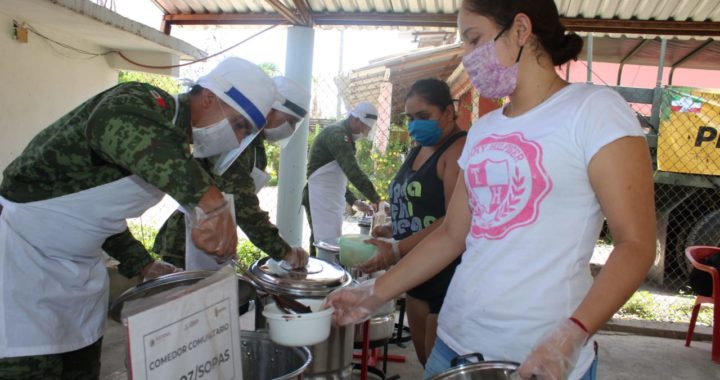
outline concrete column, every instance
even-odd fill
[[[291,245],[296,246],[302,245],[302,234],[304,211],[301,205],[302,191],[305,184],[307,155],[309,115],[302,122],[299,129],[285,148],[281,150],[280,161],[278,191],[277,225],[283,238]],[[314,29],[306,27],[293,26],[288,29],[286,52],[285,76],[295,81],[309,90],[311,89],[312,81],[313,52],[314,44]]]

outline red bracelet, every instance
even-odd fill
[[[571,317],[570,316],[569,320],[574,323],[584,331],[584,332],[589,334],[589,332],[585,325],[580,321],[577,318]]]

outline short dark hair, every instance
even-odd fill
[[[190,95],[196,95],[200,93],[200,92],[205,88],[197,84],[196,84],[192,86],[189,92]]]
[[[447,83],[441,80],[433,78],[427,78],[418,80],[412,84],[406,96],[406,100],[414,96],[419,96],[429,104],[436,106],[443,112],[449,106],[453,105],[453,101],[450,89]]]
[[[554,65],[559,66],[571,60],[576,60],[583,47],[583,38],[572,32],[567,32],[560,20],[559,13],[554,0],[463,0],[462,7],[467,11],[479,14],[492,19],[499,25],[505,28],[510,26],[518,13],[522,13],[528,16],[532,23],[532,32],[538,39],[541,46],[550,56]]]

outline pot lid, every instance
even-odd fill
[[[249,270],[249,275],[253,277],[252,280],[257,281],[270,290],[285,294],[301,296],[324,297],[332,291],[350,284],[352,280],[351,275],[339,266],[313,257],[309,258],[307,266],[300,270],[293,270],[278,263],[266,256],[252,264]]]
[[[335,244],[333,244],[323,241],[319,241],[321,242],[316,242],[312,244],[317,248],[332,252],[336,252],[336,253],[340,251],[339,245]]]
[[[369,227],[371,226],[373,217],[371,216],[362,216],[358,221],[358,225],[361,226],[365,227]]]
[[[492,380],[512,379],[511,375],[518,369],[520,363],[507,361],[482,361],[475,363],[463,364],[452,368],[433,377],[429,380],[462,380],[466,379],[481,380],[485,379]]]
[[[145,298],[168,290],[175,289],[192,285],[214,274],[214,271],[188,271],[169,274],[146,281],[126,291],[113,301],[109,309],[109,314],[112,319],[121,323],[121,313],[123,306],[126,302]],[[238,282],[239,286],[238,291],[239,305],[242,306],[255,297],[255,288],[244,278],[238,276]]]

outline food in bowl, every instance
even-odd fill
[[[287,313],[281,310],[275,303],[271,303],[265,306],[262,314],[266,319],[268,323],[270,339],[279,345],[296,347],[301,346],[309,346],[317,344],[324,341],[329,337],[331,328],[331,319],[334,308],[323,309],[323,299],[315,299],[303,298],[296,300],[312,308],[312,313],[295,314]]]

